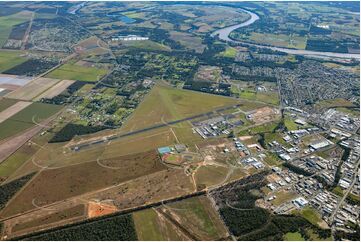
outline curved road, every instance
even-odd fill
[[[296,49],[292,49],[279,47],[269,46],[258,44],[253,44],[245,42],[234,40],[229,37],[230,33],[235,30],[250,25],[259,19],[258,15],[252,12],[243,9],[239,9],[247,13],[252,17],[246,21],[240,24],[238,24],[227,27],[215,31],[210,35],[213,37],[218,35],[219,39],[227,42],[231,42],[241,44],[245,44],[251,46],[266,48],[276,51],[284,52],[289,54],[300,55],[305,55],[318,57],[329,58],[331,57],[347,59],[355,58],[356,59],[360,59],[360,54],[339,53],[331,52],[325,52],[306,50]]]

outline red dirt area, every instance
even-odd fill
[[[88,205],[88,218],[92,218],[101,216],[113,213],[117,211],[118,210],[114,205],[104,204],[96,202],[89,202]]]

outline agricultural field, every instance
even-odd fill
[[[19,101],[17,100],[4,98],[0,98],[0,112],[4,111],[5,110],[13,105],[17,102]]]
[[[61,81],[57,79],[43,78],[39,78],[31,81],[22,87],[6,95],[7,98],[17,99],[24,100],[32,100],[39,95],[51,88],[59,82]]]
[[[19,133],[31,127],[53,115],[59,111],[62,107],[61,106],[39,103],[34,103],[29,106],[7,119],[0,124],[0,140],[7,138],[11,136]]]
[[[26,61],[27,59],[25,56],[24,58],[25,52],[12,50],[0,50],[0,73],[1,73],[14,67]]]
[[[22,12],[15,13],[11,15],[5,16],[0,16],[0,47],[4,47],[3,46],[6,42],[11,32],[13,26],[30,20],[32,13],[33,12],[27,11],[20,11]]]

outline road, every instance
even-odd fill
[[[359,168],[360,162],[360,160],[358,160],[357,164],[355,167],[355,169],[353,175],[353,180],[349,187],[346,191],[333,212],[330,217],[330,221],[332,222],[332,226],[331,228],[333,234],[335,231],[335,224],[333,223],[335,215],[336,215],[339,210],[342,206],[345,200],[353,187],[357,180],[357,176]]]

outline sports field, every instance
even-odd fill
[[[58,68],[48,74],[46,77],[57,79],[76,80],[83,81],[94,82],[98,80],[107,73],[107,70],[103,69],[99,69],[94,67],[88,67],[72,64],[64,64]]]

